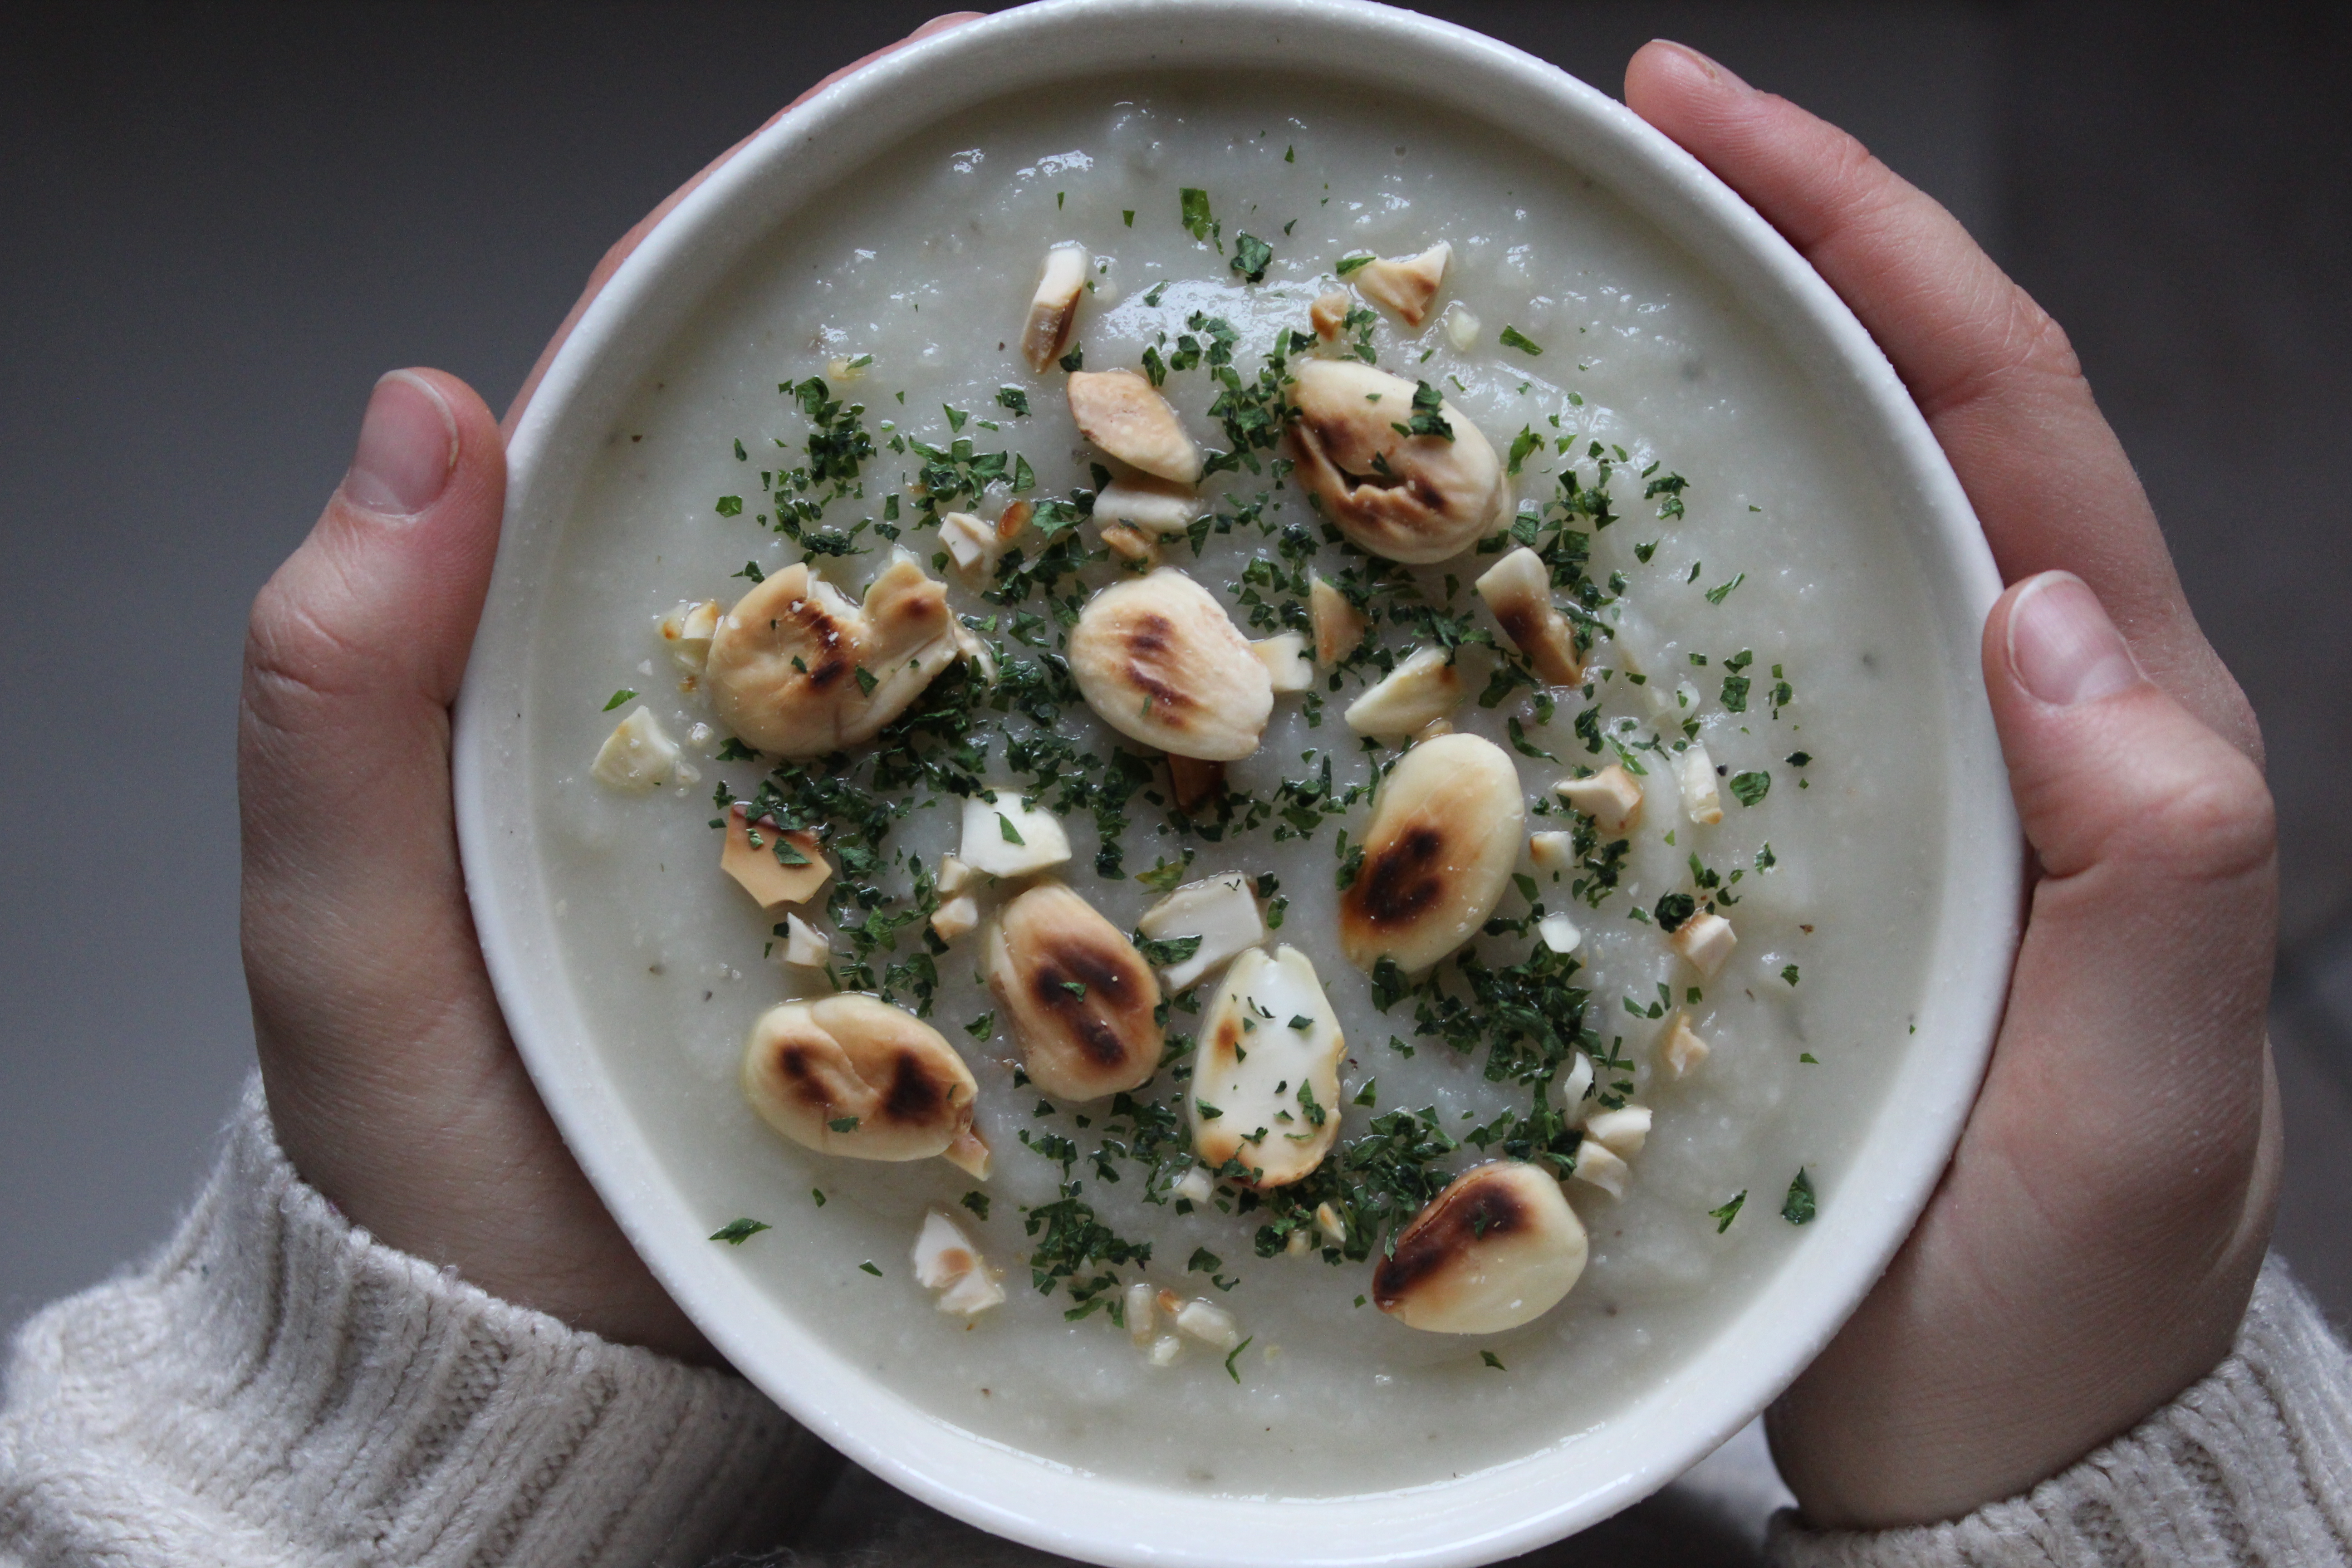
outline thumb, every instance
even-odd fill
[[[1985,677],[2023,826],[2042,869],[2012,986],[2011,1010],[1983,1109],[1993,1116],[2068,1123],[2072,1137],[2001,1139],[2010,1151],[2046,1150],[2069,1173],[2052,1217],[2079,1206],[2081,1223],[2104,1227],[2100,1247],[2128,1246],[2133,1214],[2153,1224],[2198,1208],[2226,1222],[2207,1244],[2234,1250],[2264,1102],[2263,1027],[2275,925],[2275,843],[2272,800],[2256,764],[2146,676],[2089,586],[2070,573],[2048,571],[2012,586],[1990,616],[1982,640]],[[2119,1211],[2110,1183],[2138,1189]],[[2177,1232],[2165,1250],[2180,1264]]]
[[[303,1130],[415,1095],[406,1053],[384,1048],[445,1033],[458,1013],[495,1031],[498,1016],[474,948],[455,850],[449,788],[448,708],[461,679],[496,547],[506,478],[503,445],[490,412],[465,384],[438,372],[399,370],[376,384],[350,469],[308,538],[257,595],[249,625],[239,731],[240,812],[245,852],[243,936],[264,1072],[289,1154],[331,1196],[349,1148],[332,1137],[302,1150]]]

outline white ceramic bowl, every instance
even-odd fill
[[[1668,1482],[1750,1420],[1816,1354],[1876,1278],[1923,1206],[1970,1106],[2000,1011],[2015,938],[2021,867],[2017,829],[1978,674],[1977,635],[2000,584],[1969,503],[1905,388],[1859,323],[1790,247],[1725,185],[1614,100],[1535,58],[1451,25],[1349,0],[1047,0],[912,46],[828,89],[761,134],[655,228],[578,322],[514,436],[504,538],[457,720],[457,792],[461,846],[478,928],[505,1014],[541,1091],[594,1185],[662,1281],[735,1366],[850,1458],[929,1503],[992,1531],[1076,1557],[1116,1564],[1474,1564],[1528,1550],[1599,1521]],[[513,778],[533,775],[527,655],[586,455],[660,349],[752,246],[843,176],[940,120],[989,100],[1136,68],[1248,65],[1351,85],[1398,105],[1431,104],[1496,126],[1602,184],[1723,279],[1810,377],[1899,501],[1883,525],[1922,562],[1951,712],[1958,716],[1941,907],[1918,1030],[1843,1183],[1836,1223],[1815,1226],[1718,1335],[1603,1426],[1493,1468],[1412,1490],[1311,1501],[1213,1498],[1086,1476],[958,1430],[875,1384],[709,1246],[659,1145],[603,1068],[562,969],[534,826]]]

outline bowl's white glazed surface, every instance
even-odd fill
[[[1974,633],[1999,584],[1958,488],[1892,371],[1818,278],[1738,199],[1624,110],[1548,67],[1459,30],[1370,6],[1113,3],[1043,5],[969,26],[893,57],[819,96],[753,142],[657,227],[580,322],[516,434],[506,539],[459,718],[460,832],[483,941],[516,1037],[567,1138],[638,1248],[720,1349],[766,1392],[861,1462],[951,1513],[1049,1549],[1107,1562],[1477,1562],[1508,1554],[1591,1522],[1666,1481],[1745,1422],[1801,1368],[1857,1301],[1921,1205],[1966,1112],[1996,1021],[2013,937],[2018,867],[2014,825],[1975,672]],[[1926,637],[1942,651],[1951,778],[1939,907],[1918,911],[1933,936],[1929,983],[1877,1115],[1846,1152],[1833,1224],[1815,1225],[1717,1330],[1591,1432],[1530,1439],[1524,1457],[1383,1495],[1282,1501],[1176,1490],[1075,1471],[952,1426],[864,1368],[705,1237],[711,1201],[674,1114],[602,1052],[563,959],[547,842],[512,781],[539,772],[529,668],[547,641],[548,587],[595,455],[648,374],[737,267],[845,175],[973,105],[1140,68],[1246,65],[1287,71],[1495,124],[1595,181],[1697,260],[1763,326],[1847,433],[1887,502],[1885,538],[1916,557],[1927,596]]]

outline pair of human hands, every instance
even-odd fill
[[[2279,1112],[2263,1026],[2274,940],[2275,839],[2252,711],[2195,625],[2147,502],[2058,327],[1998,269],[1950,216],[1840,132],[1678,45],[1651,43],[1628,66],[1626,102],[1744,195],[1808,258],[1876,337],[1920,405],[1970,497],[2008,584],[1983,632],[1984,678],[2039,877],[1991,1069],[1953,1161],[1919,1226],[1855,1317],[1769,1415],[1776,1458],[1814,1525],[1868,1529],[1948,1518],[2030,1487],[2165,1402],[2225,1355],[2264,1252],[2279,1171]],[[351,469],[309,538],[258,595],[251,621],[240,725],[245,953],[264,1079],[280,1142],[304,1177],[381,1239],[583,1329],[698,1361],[716,1358],[638,1259],[565,1149],[509,1040],[478,952],[457,863],[450,793],[449,721],[494,557],[505,483],[503,434],[478,395],[442,372],[402,370],[377,384]],[[697,177],[614,247],[509,413],[509,426],[588,299]]]

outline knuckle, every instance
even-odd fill
[[[2143,809],[2129,814],[2120,824],[2111,847],[2121,856],[2160,869],[2181,880],[2226,883],[2263,870],[2275,858],[2276,811],[2270,792],[2254,765],[2232,749],[2218,742],[2212,749],[2218,754],[2193,766],[2170,770],[2147,791]]]

